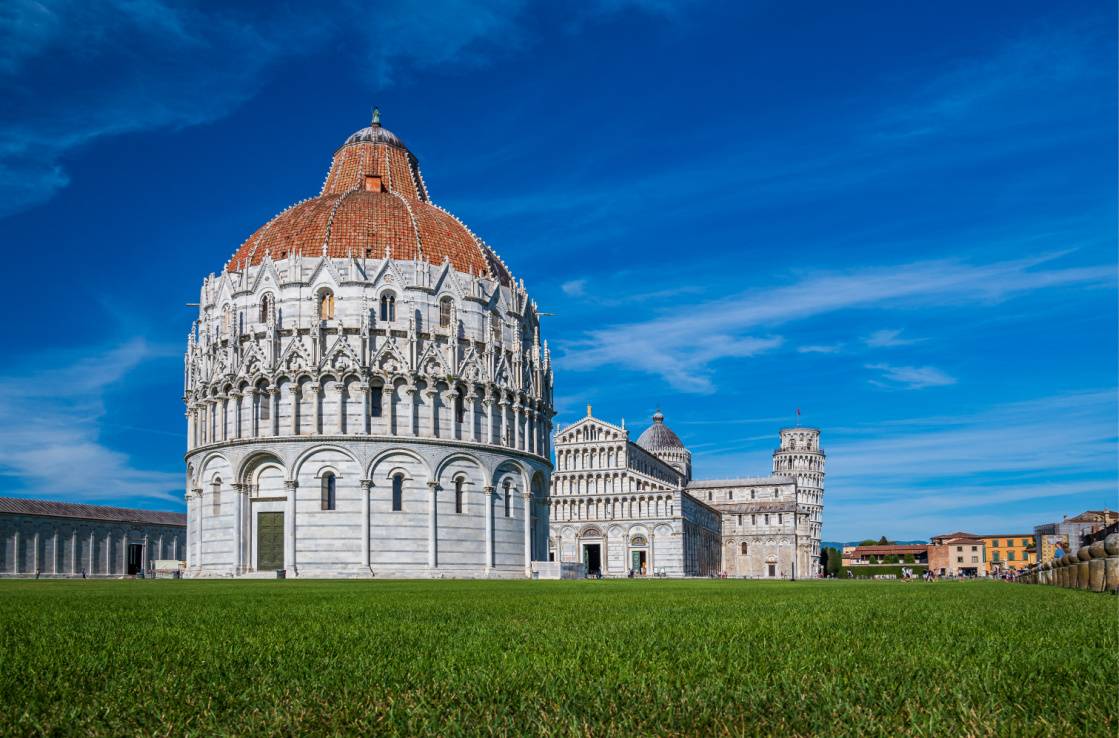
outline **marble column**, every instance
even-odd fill
[[[268,389],[269,396],[270,410],[269,430],[271,436],[275,437],[279,435],[279,402],[280,388],[273,386]]]
[[[407,414],[408,430],[408,434],[412,436],[418,436],[418,422],[415,403],[415,397],[417,390],[415,386],[411,385],[403,388],[403,393],[408,399],[402,403]]]
[[[194,412],[193,408],[188,408],[188,410],[184,413],[187,420],[187,429],[188,451],[197,446],[197,440],[195,436],[195,430],[196,426],[194,416]]]
[[[317,383],[311,383],[306,387],[311,396],[312,422],[311,434],[316,435],[321,433],[323,429],[321,416],[322,404],[320,397],[320,385]]]
[[[427,483],[430,489],[429,508],[428,553],[428,567],[435,569],[438,565],[437,538],[438,514],[438,483],[433,480]]]
[[[485,504],[484,514],[485,530],[485,572],[489,573],[492,569],[494,565],[494,527],[493,504],[495,487],[486,485],[483,489]]]
[[[395,415],[394,396],[393,386],[387,383],[382,390],[382,415],[384,427],[383,432],[386,435],[394,435],[394,419]]]
[[[121,533],[120,548],[120,554],[119,573],[123,575],[127,573],[128,543],[128,537],[127,532]]]
[[[52,574],[58,575],[59,571],[59,538],[58,529],[54,528],[52,532],[52,539],[51,543],[52,555]]]
[[[225,395],[221,395],[217,398],[220,405],[220,419],[221,427],[220,440],[225,441],[229,440],[228,425],[228,410],[229,398]]]
[[[334,432],[339,435],[343,434],[345,430],[346,414],[346,395],[345,386],[339,381],[333,388],[334,399],[337,410],[336,421],[334,425]]]
[[[498,402],[498,444],[505,447],[511,447],[511,440],[509,436],[508,421],[506,410],[509,405],[508,401],[503,395]]]
[[[362,419],[361,433],[365,435],[371,435],[370,385],[364,381],[356,385],[361,397]]]
[[[78,531],[76,527],[72,532],[71,539],[71,563],[70,572],[73,576],[78,573]]]
[[[468,440],[475,442],[479,442],[479,436],[476,417],[477,413],[477,409],[476,405],[478,398],[472,386],[463,401],[466,403],[465,412],[465,418],[468,424],[469,431],[468,436]]]
[[[527,446],[526,450],[530,453],[535,454],[538,452],[538,443],[537,439],[538,433],[537,420],[537,414],[534,408],[530,405],[526,411],[526,428]]]
[[[533,500],[531,491],[526,490],[523,494],[523,505],[524,523],[523,527],[524,533],[524,564],[526,576],[531,576],[532,544],[532,516]]]
[[[196,512],[196,545],[194,569],[201,570],[204,558],[202,550],[203,546],[203,515],[204,511],[203,488],[195,488],[193,496],[194,497]]]
[[[370,503],[371,489],[373,485],[373,481],[365,478],[360,481],[361,490],[362,514],[361,536],[362,534],[362,566],[366,569],[370,569],[371,565],[371,554],[370,529],[371,525],[370,514]]]
[[[486,429],[485,431],[486,435],[484,441],[487,444],[492,444],[494,441],[494,404],[490,396],[488,395],[483,398],[482,403]]]
[[[429,414],[430,428],[428,433],[429,437],[436,438],[440,436],[439,429],[437,408],[439,395],[437,391],[433,389],[427,389],[422,393],[427,400],[429,405]]]
[[[240,440],[243,436],[242,424],[243,412],[243,401],[244,397],[242,392],[236,390],[231,392],[231,396],[234,402],[234,432],[233,437]]]
[[[241,483],[232,483],[234,505],[233,506],[233,571],[236,576],[243,572],[243,543],[244,537],[243,524],[245,485]]]
[[[302,391],[299,385],[293,382],[290,386],[289,394],[291,405],[289,432],[292,436],[300,434],[301,412],[301,397]]]
[[[286,494],[285,531],[284,566],[287,571],[288,576],[297,576],[296,535],[296,497],[298,481],[285,481]]]
[[[519,450],[523,450],[523,407],[519,401],[514,402],[512,409],[512,419],[511,448]]]

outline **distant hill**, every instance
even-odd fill
[[[830,547],[842,551],[844,546],[856,546],[860,544],[862,540],[868,540],[869,536],[867,539],[860,539],[844,543],[844,542],[825,541],[821,542],[821,549]],[[928,540],[902,540],[898,541],[892,541],[893,544],[902,545],[927,544]]]

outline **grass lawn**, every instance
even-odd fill
[[[856,582],[622,581],[554,582],[212,581],[0,581],[0,735],[43,733],[103,734],[326,733],[331,734],[796,735],[1115,735],[1119,729],[1119,600],[1112,596],[996,582]]]

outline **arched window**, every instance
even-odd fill
[[[454,487],[455,513],[463,513],[463,479],[460,477],[455,480]]]
[[[221,514],[221,486],[222,482],[220,478],[216,477],[212,483],[212,513],[215,517]]]
[[[270,420],[271,397],[267,389],[258,391],[258,396],[259,418],[262,421]]]
[[[386,292],[381,295],[380,302],[380,318],[382,321],[391,322],[396,320],[395,305],[395,295],[390,292]]]
[[[507,518],[512,516],[511,503],[511,482],[507,479],[504,483],[503,487],[504,495],[504,514]]]
[[[275,307],[275,299],[272,293],[265,293],[261,299],[259,309],[259,323],[270,323],[273,319]]]
[[[383,387],[374,386],[370,388],[370,413],[371,417],[381,417],[383,409],[382,403],[383,397]]]
[[[319,316],[321,320],[333,320],[335,313],[335,303],[333,293],[329,290],[323,290],[319,299]]]
[[[751,499],[756,499],[756,490],[751,489]]]
[[[392,477],[392,511],[402,511],[402,506],[403,484],[404,478],[403,474],[398,473]]]
[[[454,410],[457,424],[462,424],[464,421],[465,407],[463,398],[461,392],[457,392],[455,395],[454,404]]]
[[[447,328],[451,327],[452,306],[452,297],[443,297],[439,303],[439,326],[443,328]]]
[[[742,542],[741,545],[741,554],[743,555],[747,555],[748,551],[748,545],[746,542]]]
[[[321,479],[321,510],[336,510],[336,476],[330,472],[326,472]]]
[[[232,310],[230,304],[225,304],[222,309],[222,334],[227,337],[231,335],[233,327]]]

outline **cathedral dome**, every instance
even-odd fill
[[[268,255],[277,260],[293,256],[347,258],[391,258],[397,260],[420,260],[439,265],[448,260],[457,271],[491,278],[509,286],[512,277],[498,255],[457,218],[431,202],[416,158],[395,134],[381,127],[377,111],[371,125],[352,134],[336,152],[319,196],[292,205],[256,230],[238,249],[225,269],[238,271],[259,263]]]
[[[673,450],[687,450],[679,438],[664,422],[664,415],[658,410],[653,417],[653,424],[644,431],[637,440],[637,444],[648,451],[654,453]]]

